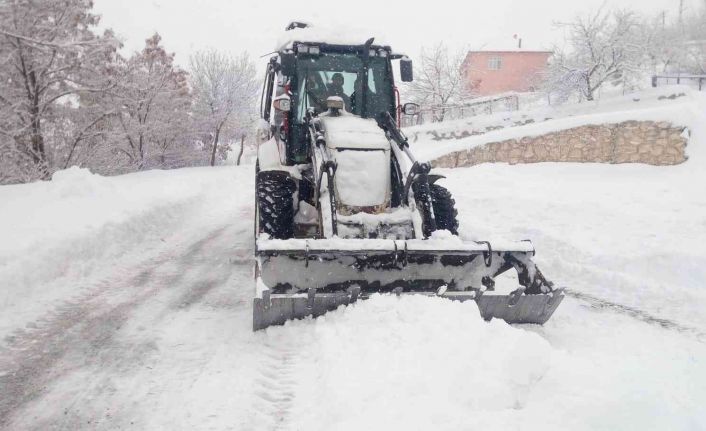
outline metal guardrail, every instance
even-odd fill
[[[406,127],[425,124],[431,122],[437,122],[460,119],[480,115],[488,115],[494,112],[511,111],[515,111],[519,110],[519,99],[516,94],[492,98],[484,98],[480,101],[454,105],[435,106],[427,108],[420,109],[418,113],[414,115],[403,115],[400,120],[402,127]]]
[[[652,75],[652,87],[657,87],[660,80],[667,81],[663,84],[681,84],[685,81],[690,82],[694,82],[698,83],[698,90],[701,91],[705,87],[706,81],[706,75],[690,75],[677,74],[673,75]]]

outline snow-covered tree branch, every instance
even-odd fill
[[[186,72],[174,64],[174,55],[167,53],[160,44],[162,38],[157,33],[146,40],[145,49],[119,64],[118,71],[121,78],[114,91],[110,92],[109,100],[116,112],[113,121],[114,130],[111,136],[111,145],[126,165],[133,169],[140,170],[155,167],[175,167],[181,165],[185,156],[194,156],[196,151],[192,137],[192,123],[190,114],[191,96]]]
[[[592,15],[578,15],[573,21],[556,24],[565,30],[568,44],[567,48],[555,48],[547,80],[550,89],[561,92],[576,90],[587,100],[594,100],[597,91],[606,83],[612,81],[619,82],[628,86],[643,69],[648,40],[645,36],[643,23],[638,15],[631,11],[623,10],[608,12],[601,8]]]
[[[666,10],[652,17],[646,17],[630,10],[607,11],[602,8],[591,15],[579,15],[571,22],[556,24],[565,31],[567,45],[555,49],[546,78],[545,86],[550,93],[560,100],[565,99],[571,94],[579,94],[582,99],[593,100],[598,92],[606,83],[623,86],[623,90],[632,90],[649,84],[649,76],[655,74],[700,74],[706,72],[706,2],[697,10],[679,9],[670,13]]]
[[[38,178],[47,178],[60,161],[52,160],[53,152],[47,149],[47,133],[65,120],[63,112],[70,108],[79,109],[78,101],[84,93],[103,93],[113,86],[108,70],[115,59],[119,43],[109,30],[99,37],[93,32],[100,18],[91,13],[92,2],[88,0],[70,0],[59,2],[48,0],[10,0],[0,2],[0,58],[2,62],[0,69],[0,136],[4,148],[11,148],[12,160],[23,160],[19,165],[5,166],[6,158],[1,166],[4,171],[22,172],[15,179],[2,179],[6,182],[15,182]],[[76,129],[81,131],[88,125],[96,125],[95,118],[103,113],[91,113],[74,118]]]

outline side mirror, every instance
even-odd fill
[[[405,56],[400,59],[400,74],[402,82],[413,82],[413,67],[412,60],[408,57]]]
[[[296,70],[296,56],[293,52],[289,51],[290,52],[284,52],[279,54],[281,70],[283,74],[287,76],[291,76],[295,74]]]
[[[406,115],[414,115],[418,114],[421,106],[415,103],[405,103],[402,108],[402,112]]]
[[[287,112],[289,112],[291,108],[291,101],[288,95],[284,94],[283,94],[274,99],[273,104],[274,108],[278,111]]]

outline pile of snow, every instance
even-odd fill
[[[250,170],[230,167],[181,169],[177,171],[151,171],[113,177],[103,177],[92,173],[87,169],[74,167],[54,174],[52,181],[0,187],[0,239],[0,315],[14,315],[14,323],[0,318],[0,335],[12,325],[25,319],[30,320],[55,301],[79,292],[81,286],[57,282],[58,279],[74,280],[88,275],[98,267],[108,268],[114,259],[128,255],[138,256],[144,249],[161,243],[163,238],[179,231],[180,224],[195,208],[207,202],[225,198],[235,186],[238,175],[251,174]]]
[[[298,413],[292,429],[349,429],[369,429],[372,424],[389,424],[401,429],[421,429],[423,424],[449,429],[476,411],[501,411],[514,408],[527,402],[528,389],[546,374],[550,365],[551,349],[550,344],[534,333],[514,329],[502,321],[484,322],[474,302],[459,303],[438,298],[414,296],[401,297],[376,295],[366,302],[317,319],[311,344],[307,349],[307,356],[294,371],[309,376],[309,384],[298,388],[292,410]],[[308,324],[304,322],[295,322],[286,329],[287,334],[293,337]]]
[[[116,191],[109,180],[102,176],[90,172],[90,170],[74,166],[64,170],[55,172],[52,177],[52,182],[56,194],[64,199],[68,199],[78,197],[86,197],[95,198],[107,193],[115,193]]]
[[[277,377],[287,382],[290,397],[286,429],[337,430],[377,429],[428,429],[447,430],[470,429],[686,429],[699,423],[699,399],[703,400],[706,390],[693,384],[706,369],[698,355],[706,352],[703,345],[687,347],[679,335],[671,337],[666,331],[650,331],[651,342],[640,342],[644,323],[609,314],[598,320],[569,303],[567,312],[546,330],[539,327],[513,327],[501,321],[483,322],[474,301],[462,303],[429,297],[376,295],[369,300],[345,307],[317,319],[292,322],[283,327],[269,328],[264,336],[268,344],[284,346],[295,343],[298,353],[285,359],[286,374]],[[682,370],[675,375],[667,376],[654,371],[666,367]],[[621,341],[621,350],[614,349],[617,339],[627,338],[634,341]],[[664,349],[657,355],[653,349],[658,342]],[[592,342],[586,343],[586,334],[590,334]]]

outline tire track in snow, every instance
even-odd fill
[[[104,296],[117,284],[104,281],[99,288],[75,302],[63,304],[41,324],[29,331],[23,331],[13,336],[0,364],[4,374],[0,379],[0,392],[4,395],[0,401],[0,426],[7,425],[13,413],[40,396],[52,383],[71,371],[69,368],[58,368],[57,363],[73,348],[93,350],[108,343],[120,327],[125,324],[129,310],[148,298],[161,286],[155,286],[145,289],[152,276],[153,270],[145,269],[120,287],[131,286],[136,294],[129,300],[113,306]],[[149,263],[159,267],[159,262],[151,261]],[[80,347],[73,347],[74,342]]]
[[[295,395],[295,371],[299,358],[299,351],[293,341],[289,341],[282,337],[276,337],[265,340],[265,350],[263,354],[263,360],[258,371],[258,376],[255,381],[255,387],[251,418],[252,423],[245,429],[254,430],[286,430],[291,416],[291,409]],[[272,334],[265,334],[266,338]]]
[[[622,304],[616,300],[612,300],[602,296],[570,288],[565,288],[566,295],[588,304],[591,308],[608,310],[625,315],[648,324],[659,326],[665,329],[694,335],[699,341],[706,341],[706,332],[696,327],[677,322],[673,319],[659,317],[651,312],[639,307]],[[559,257],[564,256],[585,256],[586,254],[571,244],[556,238],[541,231],[534,231],[533,238],[541,238],[541,242],[545,243],[544,249],[551,250],[558,256],[553,269],[563,273],[564,276],[569,276],[573,273],[579,273],[576,267],[571,265],[571,262]],[[633,291],[639,292],[641,288],[628,279],[621,273],[616,273],[585,262],[591,259],[584,258],[579,267],[580,275],[590,274],[592,282],[608,285],[615,284],[617,279],[622,283],[631,286]]]
[[[301,340],[297,343],[289,337],[277,336],[261,330],[263,341],[264,351],[260,354],[263,359],[259,366],[254,384],[253,401],[250,407],[249,424],[243,428],[249,430],[286,430],[291,416],[291,410],[295,394],[296,375],[295,369],[300,358]],[[252,256],[236,256],[236,261],[241,262],[247,259],[248,263],[252,261]],[[242,214],[250,217],[254,215],[252,211],[245,210]]]
[[[95,282],[90,290],[76,299],[67,301],[41,320],[32,324],[29,330],[21,330],[8,337],[7,346],[0,350],[0,404],[0,429],[10,424],[13,414],[44,394],[53,383],[86,363],[63,365],[61,359],[70,354],[85,358],[85,362],[106,359],[113,364],[104,364],[119,369],[126,364],[139,362],[141,357],[149,354],[155,346],[113,346],[114,338],[122,326],[127,323],[131,311],[163,290],[179,284],[188,271],[178,270],[207,248],[208,244],[218,238],[228,226],[213,230],[204,238],[189,245],[185,252],[168,249],[132,268],[119,268],[109,276]],[[192,293],[190,288],[184,295],[191,305],[204,297],[208,292],[198,288],[199,294]],[[127,269],[137,275],[126,279],[123,274]],[[215,286],[219,281],[205,284]]]
[[[600,297],[581,292],[565,289],[565,293],[569,296],[587,303],[594,309],[607,309],[625,315],[652,325],[657,325],[669,330],[674,330],[680,332],[693,334],[701,341],[706,341],[706,334],[698,329],[680,324],[671,320],[657,317],[643,310],[614,302],[608,300]]]

